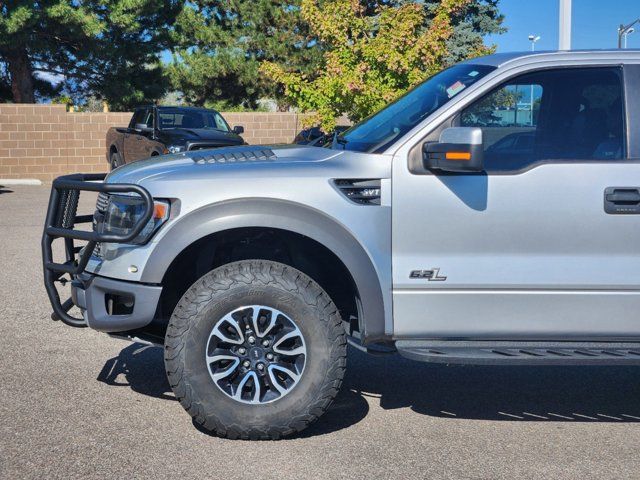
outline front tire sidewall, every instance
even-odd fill
[[[234,285],[227,290],[217,291],[206,301],[201,303],[195,315],[191,318],[189,328],[182,336],[183,347],[177,359],[183,366],[182,377],[186,388],[190,390],[191,405],[197,404],[199,412],[191,412],[201,424],[218,425],[217,430],[239,424],[241,431],[259,431],[268,432],[274,428],[281,434],[287,434],[287,429],[299,431],[322,412],[309,412],[309,406],[317,402],[326,387],[327,373],[331,368],[330,362],[335,361],[335,341],[328,332],[327,318],[323,318],[323,307],[308,303],[300,293],[294,293],[273,282],[268,285],[258,287],[247,284]],[[252,305],[264,305],[281,311],[296,323],[303,336],[307,350],[304,369],[298,383],[285,395],[270,403],[254,405],[239,402],[227,396],[211,379],[205,358],[208,339],[215,324],[226,314],[238,308]],[[196,288],[197,282],[191,293],[199,296],[206,293],[202,288]],[[180,303],[188,298],[188,292]],[[265,432],[265,436],[273,436]]]
[[[122,160],[119,154],[120,153],[115,152],[111,154],[110,159],[110,164],[111,170],[115,170],[115,169],[123,164]]]

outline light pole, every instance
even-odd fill
[[[530,87],[530,125],[533,126],[533,84],[531,84]],[[540,40],[540,36],[533,35],[529,35],[528,38],[531,43],[531,52],[535,51],[535,43]]]
[[[559,0],[559,50],[571,50],[571,22],[572,0]]]
[[[619,25],[618,30],[618,49],[622,48],[622,44],[623,36],[625,36],[625,49],[626,47],[626,34],[631,32],[629,32],[629,30],[633,31],[633,28],[632,28],[635,24],[640,22],[640,17],[632,22],[626,25],[622,24]]]
[[[629,28],[624,34],[624,49],[628,48],[627,47],[627,39],[628,35],[634,33],[634,28]]]
[[[529,34],[528,39],[531,43],[531,51],[535,51],[535,43],[540,40],[541,37],[540,36],[530,35]]]

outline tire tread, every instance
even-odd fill
[[[340,389],[346,368],[346,337],[338,309],[323,289],[306,275],[287,265],[265,260],[245,260],[224,265],[210,272],[194,283],[179,302],[170,319],[165,340],[165,362],[168,381],[180,403],[201,427],[221,437],[233,439],[278,439],[302,431],[319,418],[329,407]],[[238,284],[262,286],[278,285],[289,292],[299,295],[308,305],[318,310],[322,321],[326,323],[329,338],[333,339],[329,362],[330,366],[325,373],[320,394],[306,407],[304,412],[290,418],[286,423],[259,427],[245,427],[236,424],[226,425],[214,414],[205,415],[200,405],[195,400],[188,378],[184,373],[184,363],[185,338],[195,318],[216,293],[230,289]]]

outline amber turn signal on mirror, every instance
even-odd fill
[[[450,160],[467,161],[471,160],[471,153],[469,152],[446,152],[445,157],[446,160]]]

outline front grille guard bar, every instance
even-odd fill
[[[74,304],[72,298],[62,301],[54,282],[67,283],[63,277],[66,273],[73,279],[85,270],[94,249],[97,243],[129,243],[135,239],[152,217],[154,205],[152,196],[145,188],[132,184],[104,184],[106,173],[74,174],[59,177],[53,181],[41,245],[43,258],[44,284],[53,309],[52,318],[74,327],[86,327],[86,321],[82,318],[72,317],[68,312]],[[75,230],[74,225],[93,223],[94,215],[76,215],[81,190],[108,194],[121,193],[136,193],[145,201],[145,212],[129,234],[109,234],[92,231]],[[66,262],[56,264],[53,259],[52,244],[56,238],[64,238]],[[87,241],[85,246],[76,246],[74,240]]]

